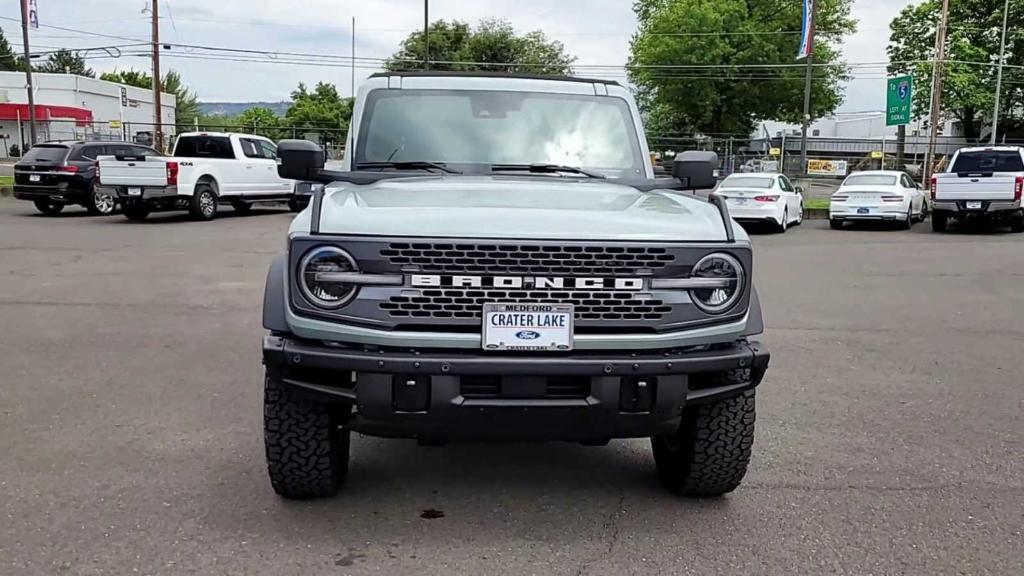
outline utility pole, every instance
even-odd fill
[[[37,138],[35,115],[34,92],[32,73],[31,57],[29,45],[29,0],[21,0],[21,11],[23,35],[24,60],[27,88],[29,115],[29,126],[30,134],[29,147],[34,146]],[[27,150],[22,150],[23,155]]]
[[[929,140],[924,171],[924,181],[930,186],[934,160],[937,137],[941,111],[941,96],[943,80],[943,67],[945,56],[945,40],[947,24],[949,0],[943,0],[941,14],[936,33],[935,54],[935,59],[933,63],[933,76],[930,113],[929,120]]]
[[[809,37],[808,44],[808,52],[806,58],[806,63],[805,86],[803,108],[803,117],[801,131],[801,153],[800,157],[801,161],[800,172],[805,174],[807,162],[807,134],[810,121],[810,111],[811,93],[813,69],[813,47],[818,0],[813,0],[812,2],[808,33]]]
[[[355,39],[356,21],[353,15],[351,26],[351,96],[355,99],[355,85],[356,63],[356,43]]]
[[[429,0],[424,0],[424,68],[425,70],[429,69]]]
[[[998,118],[1000,107],[1001,84],[1002,80],[1003,68],[1005,60],[1005,50],[1009,0],[1005,0],[1004,7],[1000,53],[1000,57],[997,74],[997,81],[991,131],[990,144],[995,146],[997,137]]]
[[[152,20],[152,55],[153,65],[152,80],[154,108],[153,116],[154,118],[154,147],[158,150],[163,151],[162,107],[161,102],[161,86],[159,30],[159,19],[158,10],[159,0],[153,0],[151,12]]]

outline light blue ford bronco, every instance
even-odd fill
[[[625,87],[603,80],[466,73],[412,72],[376,74],[360,87],[341,168],[325,171],[325,154],[311,142],[291,140],[278,145],[280,176],[318,184],[309,205],[291,224],[286,251],[275,259],[268,274],[264,301],[265,443],[271,484],[276,492],[291,499],[335,494],[347,474],[351,433],[417,440],[425,445],[457,441],[568,441],[602,446],[612,439],[650,437],[657,469],[664,484],[678,494],[701,497],[725,494],[740,485],[752,452],[756,388],[766,372],[770,353],[754,339],[764,328],[753,277],[751,242],[720,200],[699,198],[690,191],[715,187],[716,155],[704,151],[678,154],[670,177],[655,178],[637,106]]]

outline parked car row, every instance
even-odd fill
[[[15,166],[14,197],[33,202],[42,214],[55,215],[71,204],[83,205],[91,214],[110,215],[119,207],[127,218],[140,221],[156,210],[186,210],[198,220],[213,220],[220,205],[229,205],[237,212],[247,212],[255,203],[286,202],[293,211],[301,210],[308,201],[309,187],[278,176],[276,143],[262,137],[245,133],[184,133],[177,138],[172,155],[168,157],[149,147],[127,142],[55,142],[36,145]]]

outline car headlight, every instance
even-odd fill
[[[713,253],[704,257],[695,264],[689,277],[715,280],[718,282],[710,282],[707,288],[694,288],[690,290],[691,297],[695,304],[703,311],[710,314],[720,314],[732,308],[740,298],[744,287],[744,274],[742,266],[738,260],[729,254],[721,253]]]
[[[353,273],[358,271],[355,261],[346,251],[332,246],[320,246],[311,249],[301,260],[298,270],[298,283],[305,298],[318,307],[326,309],[336,309],[347,303],[354,295],[357,288],[355,284],[338,281],[330,276],[339,273]]]

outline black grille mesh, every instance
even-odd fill
[[[422,289],[419,296],[404,295],[391,297],[388,301],[379,303],[379,307],[395,318],[444,318],[481,319],[483,304],[497,302],[536,303],[565,303],[574,304],[575,320],[635,320],[660,321],[673,309],[658,299],[638,299],[634,293],[610,291],[553,291],[533,290],[525,291],[479,288]]]
[[[632,274],[661,269],[674,262],[675,256],[664,247],[646,246],[604,246],[517,244],[449,243],[391,243],[380,251],[380,255],[391,263],[405,270],[440,273],[513,274],[573,274],[577,275]]]

